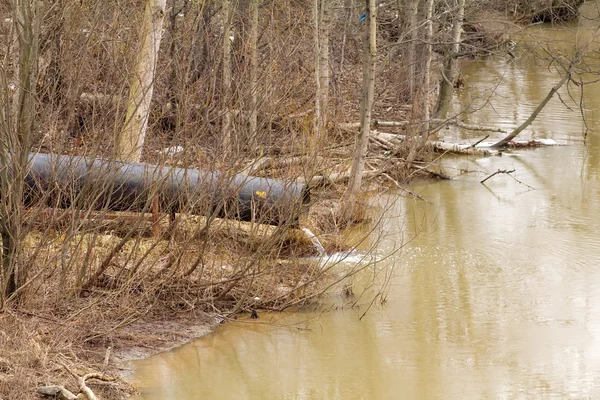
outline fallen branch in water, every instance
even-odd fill
[[[515,169],[509,170],[502,170],[498,169],[497,171],[491,174],[481,181],[479,182],[483,185],[486,181],[499,174],[509,174],[509,175],[514,172],[515,172]]]
[[[413,196],[423,201],[432,204],[418,194],[412,191],[401,186],[397,181],[392,178],[386,173],[384,173],[380,174],[395,184],[396,187],[401,190],[408,193]]]
[[[443,173],[439,172],[437,172],[426,167],[413,165],[411,167],[417,170],[426,172],[438,178],[445,180],[452,180],[452,177]]]
[[[488,126],[469,124],[464,123],[456,119],[448,120],[435,119],[431,121],[436,123],[441,124],[453,125],[463,129],[474,131],[492,132],[507,133],[509,132],[509,130],[492,126]]]
[[[433,124],[437,124],[437,127],[445,125],[452,125],[464,129],[473,131],[494,132],[509,134],[510,130],[502,128],[491,126],[468,124],[456,119],[449,119],[447,120],[437,119],[430,120]],[[414,125],[418,125],[419,123],[406,120],[400,121],[374,121],[372,125],[374,127],[402,127],[413,124]],[[341,123],[336,126],[342,129],[355,129],[360,127],[360,122],[350,122],[348,123]]]
[[[497,150],[486,148],[475,147],[469,144],[464,144],[450,143],[438,141],[427,141],[426,144],[432,147],[435,151],[439,152],[465,155],[478,155],[487,156],[500,154]],[[385,141],[394,146],[399,144],[408,138],[404,135],[384,132],[373,130],[370,137],[380,145]]]
[[[485,140],[490,136],[488,135],[485,136],[485,137],[476,142],[472,145],[471,144],[471,148],[474,148],[479,144]]]
[[[597,27],[581,49],[577,51],[567,67],[564,67],[564,74],[558,83],[552,87],[546,96],[523,123],[516,128],[506,137],[492,145],[491,148],[498,149],[505,147],[518,135],[534,121],[538,115],[552,98],[564,84],[570,80],[576,66],[581,62],[587,51],[591,43],[595,42],[599,35],[600,27]]]
[[[482,184],[494,176],[500,174],[506,174],[510,176],[512,178],[518,183],[528,187],[528,188],[532,190],[536,190],[535,188],[519,180],[514,176],[511,174],[515,172],[515,170],[514,169],[510,170],[500,170],[500,169],[488,176],[479,183],[483,183]]]

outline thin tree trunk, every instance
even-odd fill
[[[232,118],[231,108],[229,103],[231,99],[231,14],[231,7],[230,0],[223,0],[222,10],[224,27],[223,32],[223,41],[222,80],[222,103],[224,108],[224,112],[222,122],[222,137],[225,154],[229,154],[232,149],[231,124]]]
[[[315,53],[314,57],[315,69],[315,81],[316,85],[315,96],[314,131],[316,137],[320,139],[322,122],[321,117],[321,100],[322,96],[321,79],[321,56],[320,47],[321,43],[320,38],[320,17],[319,6],[320,0],[313,0],[313,26]]]
[[[19,261],[24,236],[21,213],[32,133],[36,114],[36,90],[40,24],[41,20],[39,0],[15,0],[10,3],[17,48],[14,67],[15,94],[10,99],[6,63],[1,69],[0,75],[2,83],[0,102],[3,104],[0,121],[1,137],[0,161],[5,167],[0,170],[0,188],[2,195],[0,199],[0,233],[2,237],[2,284],[0,296],[0,309],[4,304],[4,300],[16,295],[20,287],[25,284],[27,277],[27,266]]]
[[[430,112],[430,72],[433,55],[432,39],[433,35],[433,19],[434,4],[435,0],[428,0],[426,16],[426,27],[425,42],[427,43],[426,48],[426,58],[424,74],[423,91],[423,128],[420,133],[420,139],[412,143],[409,153],[406,159],[406,164],[407,168],[411,168],[419,149],[427,143],[430,127],[430,121],[431,117]]]
[[[340,63],[337,74],[340,75],[344,70],[346,45],[348,33],[348,27],[349,23],[353,18],[354,14],[352,11],[354,4],[354,0],[344,0],[344,26],[342,39],[341,50]]]
[[[251,106],[250,129],[253,138],[257,133],[258,115],[258,52],[257,46],[258,44],[258,34],[259,10],[260,0],[252,0],[251,11],[252,20],[251,25],[250,39],[251,45],[251,70],[250,74],[251,86]]]
[[[418,8],[420,0],[409,0],[409,19],[410,41],[408,51],[408,72],[409,90],[411,99],[414,97],[416,88],[416,62],[417,64],[416,50],[418,38],[418,30],[417,26],[418,22]]]
[[[119,136],[116,151],[117,159],[136,162],[140,161],[147,129],[154,84],[156,68],[162,33],[162,28],[165,14],[166,0],[147,0],[145,7],[144,16],[140,33],[141,46],[136,61],[135,71],[130,84],[130,91],[125,122],[122,132]]]
[[[366,5],[367,23],[365,28],[364,41],[363,88],[361,107],[361,127],[356,139],[350,178],[346,194],[346,200],[352,201],[361,188],[362,179],[370,132],[372,109],[374,100],[375,72],[377,52],[377,45],[376,41],[377,29],[377,8],[375,0],[366,0]]]
[[[440,90],[437,107],[436,108],[436,114],[439,118],[446,119],[450,106],[457,72],[456,57],[460,50],[462,28],[464,17],[464,12],[465,0],[459,0],[455,3],[457,7],[457,12],[453,22],[452,37],[452,41],[453,41],[450,53],[444,63],[444,67],[442,69],[442,78],[440,84]]]
[[[320,87],[321,95],[321,100],[320,104],[321,108],[321,128],[327,125],[328,119],[328,106],[329,100],[330,78],[329,51],[329,12],[328,7],[329,0],[321,0],[319,28],[320,34],[319,40],[320,44],[319,48],[320,68],[320,77],[321,83]]]
[[[426,59],[424,75],[424,95],[423,99],[424,117],[424,127],[423,131],[425,138],[428,134],[430,123],[430,99],[429,99],[431,87],[431,66],[433,55],[433,48],[432,44],[433,32],[433,20],[432,22],[435,0],[428,0],[427,7],[427,12],[426,16],[427,20],[426,29]]]

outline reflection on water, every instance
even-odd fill
[[[581,139],[582,123],[578,113],[569,111],[557,101],[552,102],[528,134],[568,141],[569,145],[518,152],[514,157],[470,158],[447,158],[442,165],[449,170],[468,171],[456,180],[420,184],[412,188],[432,204],[400,197],[388,209],[381,228],[386,233],[377,250],[383,254],[419,230],[421,234],[407,244],[404,256],[395,262],[398,274],[392,281],[387,305],[374,307],[359,321],[364,308],[263,316],[257,324],[246,321],[221,326],[211,334],[181,348],[135,363],[134,378],[144,393],[142,399],[533,399],[600,398],[600,183],[599,179],[600,135],[592,131],[585,142]],[[515,65],[509,61],[487,60],[464,63],[472,94],[460,93],[459,102],[464,107],[473,103],[493,84],[497,84],[488,104],[469,118],[475,123],[514,125],[522,121],[557,79],[542,66]],[[478,182],[493,170],[514,168],[516,178],[536,189],[532,190],[506,175],[498,175],[482,185]],[[584,100],[589,113],[600,108],[598,86],[588,89]],[[378,199],[389,205],[390,196]],[[573,34],[555,29],[557,35]],[[477,133],[459,133],[474,138]]]

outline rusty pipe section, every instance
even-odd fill
[[[273,225],[289,224],[297,227],[299,215],[309,202],[309,189],[304,184],[242,175],[227,175],[223,173],[139,163],[113,161],[66,155],[46,154],[30,154],[26,179],[26,191],[25,202],[27,206],[37,206],[65,208],[139,212],[149,212],[153,201],[157,199],[161,213],[184,213],[216,216]]]

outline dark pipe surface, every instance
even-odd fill
[[[150,211],[152,199],[158,199],[161,212],[169,213],[178,212],[203,215],[209,215],[216,212],[217,216],[274,225],[289,223],[296,226],[301,207],[309,201],[309,189],[300,183],[288,183],[277,180],[240,175],[227,176],[221,173],[137,163],[122,162],[73,156],[49,154],[31,154],[29,158],[30,165],[26,179],[26,205],[32,206],[41,202],[50,207],[121,211]]]

